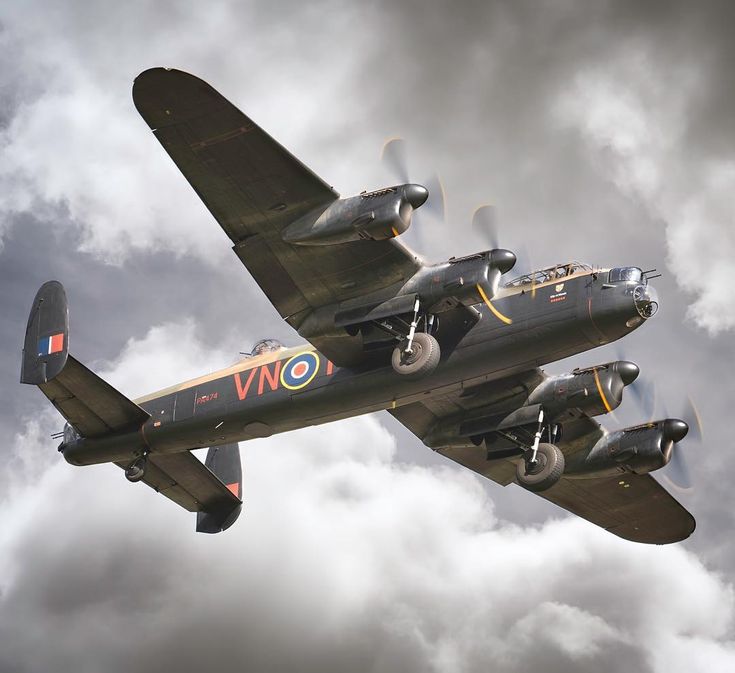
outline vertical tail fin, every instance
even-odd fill
[[[37,385],[65,418],[83,436],[88,438],[97,437],[129,428],[138,428],[149,418],[149,414],[83,365],[69,354],[69,321],[66,292],[59,281],[49,281],[40,288],[35,297],[28,321],[23,350],[20,382],[26,384]]]
[[[242,500],[242,469],[238,443],[231,443],[218,446],[210,447],[206,456],[205,465],[227,488],[236,498]],[[241,504],[233,508],[229,505],[209,511],[198,511],[196,532],[214,533],[223,531],[230,527],[237,519],[241,510]]]
[[[43,284],[36,294],[28,321],[23,351],[20,383],[41,385],[56,377],[63,369],[66,364],[68,356],[68,345],[69,323],[66,293],[63,286],[57,281],[50,281]]]

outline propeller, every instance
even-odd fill
[[[688,423],[689,429],[689,438],[698,443],[702,443],[704,434],[703,431],[703,426],[699,412],[691,397],[687,396],[682,414],[684,422]]]
[[[491,296],[495,294],[501,274],[510,270],[517,261],[514,253],[500,249],[495,206],[483,205],[476,209],[472,218],[472,226],[484,240],[488,241],[490,250],[493,250],[493,269],[490,284]],[[395,177],[405,184],[410,184],[407,156],[406,143],[402,138],[394,137],[385,142],[381,154],[381,159]],[[445,201],[444,188],[438,175],[434,174],[424,181],[424,188],[414,185],[416,189],[425,189],[428,194],[428,198],[421,211],[422,214],[428,213],[443,223],[445,216]],[[420,243],[424,229],[411,227],[403,236],[405,241]],[[512,322],[500,314],[501,321]]]
[[[523,243],[513,249],[516,251],[517,259],[515,269],[518,275],[525,275],[530,274],[537,270],[533,263],[532,258],[525,243]]]
[[[491,205],[482,205],[475,209],[472,218],[472,227],[479,236],[488,243],[489,249],[496,249],[500,248],[499,239],[497,217],[497,211],[495,207]]]
[[[626,386],[626,390],[631,393],[638,408],[643,414],[646,421],[653,420],[657,399],[657,391],[654,383],[642,376],[637,376]],[[618,344],[615,351],[617,361],[631,361],[619,344]]]
[[[406,157],[406,148],[405,141],[397,136],[386,141],[383,146],[381,153],[381,160],[386,164],[393,175],[402,183],[410,183]]]
[[[385,141],[381,153],[381,159],[395,178],[403,185],[411,182],[408,166],[406,141],[398,136]],[[427,213],[440,221],[444,221],[445,213],[445,194],[443,186],[438,174],[433,173],[422,183],[429,193],[429,197],[422,209],[422,213]]]
[[[626,388],[633,396],[638,406],[641,410],[646,420],[652,420],[656,405],[656,387],[652,382],[640,376]]]
[[[472,216],[472,225],[473,229],[479,237],[486,241],[489,248],[493,250],[501,248],[500,242],[498,218],[498,212],[495,206],[488,204],[477,207]],[[521,245],[518,251],[514,253],[515,261],[513,267],[516,277],[532,273],[534,269],[526,245]],[[532,279],[530,290],[530,297],[536,299],[536,285]]]
[[[669,432],[679,430],[679,436],[670,437],[674,441],[671,458],[667,471],[664,475],[668,482],[679,491],[690,491],[693,487],[690,470],[684,453],[678,443],[684,436],[688,437],[690,443],[702,444],[703,436],[703,429],[701,417],[692,399],[688,396],[685,401],[681,416],[682,420],[670,419],[665,422],[669,425]],[[685,429],[681,435],[681,428]],[[667,428],[665,425],[665,433]]]
[[[688,491],[692,489],[692,484],[691,475],[683,453],[677,442],[672,445],[672,453],[670,461],[667,467],[667,471],[664,475],[671,485],[679,490]]]
[[[700,414],[691,397],[687,396],[678,417],[670,416],[665,404],[663,405],[664,427],[664,436],[672,442],[671,457],[662,475],[672,487],[680,491],[688,491],[692,489],[692,479],[686,455],[679,444],[686,436],[688,445],[701,443],[703,439],[703,427]],[[631,392],[638,406],[647,421],[652,421],[657,405],[658,399],[657,388],[654,383],[642,377],[638,377],[627,386],[627,390]],[[618,360],[627,360],[619,347],[616,353]]]
[[[675,418],[670,418],[665,407],[664,412],[666,419],[664,422],[663,430],[664,438],[672,442],[671,449],[671,455],[665,471],[663,475],[670,485],[678,490],[685,491],[691,490],[692,486],[691,474],[684,453],[680,450],[679,442],[686,437],[689,431],[689,426],[685,421]]]

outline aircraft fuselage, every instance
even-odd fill
[[[474,325],[440,324],[436,334],[442,348],[442,360],[433,375],[414,381],[395,373],[386,358],[385,365],[350,369],[336,367],[308,344],[246,359],[231,367],[136,400],[152,416],[142,427],[96,439],[69,437],[59,448],[68,462],[77,465],[132,460],[145,453],[168,453],[256,438],[395,407],[534,368],[596,347],[621,337],[641,324],[632,296],[633,286],[629,283],[607,283],[607,271],[585,271],[531,288],[502,288],[489,305],[477,305],[481,317]]]

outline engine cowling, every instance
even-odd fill
[[[395,237],[405,232],[411,224],[413,211],[424,203],[428,197],[428,191],[423,186],[415,184],[404,184],[362,194],[334,202],[319,215],[309,214],[286,227],[282,233],[283,240],[289,243],[300,245],[332,245],[351,241],[366,240],[381,240]]]
[[[541,404],[550,416],[570,408],[579,408],[588,415],[593,416],[608,413],[621,405],[624,388],[635,380],[639,373],[639,368],[634,363],[626,361],[617,361],[590,368],[573,370],[573,373],[550,377],[544,381],[529,395],[528,404]]]
[[[678,419],[667,419],[615,431],[603,436],[585,456],[575,455],[567,464],[566,476],[591,477],[602,476],[628,472],[639,474],[645,474],[664,467],[671,460],[674,443],[682,440],[688,430],[687,424]]]
[[[469,306],[480,303],[495,296],[501,275],[513,268],[517,258],[511,251],[503,249],[493,249],[458,258],[452,258],[446,262],[424,267],[411,278],[402,289],[402,293],[416,294],[420,297],[423,304],[429,311],[438,313],[459,302]]]

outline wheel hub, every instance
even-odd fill
[[[411,352],[404,351],[402,360],[404,364],[411,364],[419,359],[422,351],[420,343],[414,342]]]
[[[526,475],[533,475],[541,473],[544,469],[546,465],[547,461],[546,456],[542,454],[537,454],[536,458],[533,462],[529,460],[526,461]]]

